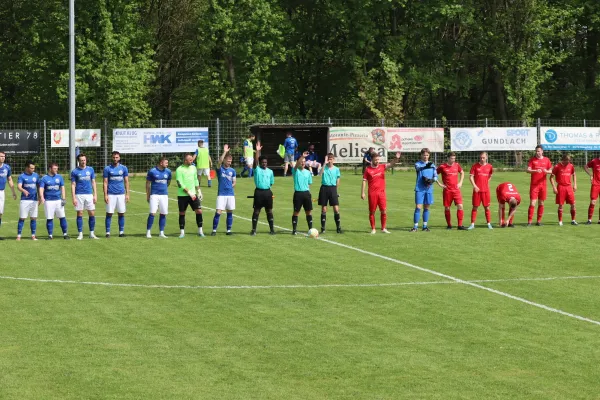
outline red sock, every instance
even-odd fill
[[[541,223],[542,218],[544,213],[544,205],[540,205],[538,206],[537,215],[537,222],[540,223]]]
[[[572,220],[573,222],[576,218],[576,210],[573,208],[571,208],[570,212]]]
[[[464,212],[464,210],[457,210],[458,227],[459,226],[463,226]]]
[[[374,214],[370,214],[369,217],[370,224],[372,229],[375,229],[375,216]]]
[[[382,230],[385,229],[386,229],[387,218],[387,214],[382,214],[384,213],[380,214],[380,218]]]
[[[451,226],[451,211],[449,209],[445,209],[445,218],[448,226]]]
[[[502,209],[501,216],[501,226],[504,225],[505,221],[505,215],[506,217],[505,210],[506,209]]]
[[[513,225],[514,218],[514,214],[513,217],[511,217],[508,223],[509,225]]]
[[[471,224],[475,224],[475,223],[477,216],[477,210],[472,210],[471,217]]]
[[[590,204],[588,210],[588,220],[590,220],[591,221],[593,217],[595,206],[592,204]]]
[[[562,222],[563,220],[563,211],[562,209],[558,209],[558,218],[559,222]]]
[[[486,220],[488,224],[491,223],[491,212],[488,208],[486,211],[485,209],[485,214]]]
[[[531,205],[530,205],[528,209],[528,224],[531,224],[532,222],[535,209],[535,207]]]

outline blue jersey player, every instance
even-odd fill
[[[231,229],[233,221],[233,211],[235,208],[235,204],[234,187],[236,183],[236,171],[231,166],[232,160],[232,156],[229,152],[229,146],[225,145],[221,156],[219,160],[219,166],[217,170],[218,188],[218,192],[216,206],[216,212],[213,221],[213,230],[211,235],[215,237],[221,214],[225,209],[227,214],[226,227],[227,230],[226,235],[232,235]]]
[[[168,238],[164,233],[166,222],[166,216],[168,213],[168,190],[172,177],[171,171],[168,167],[168,161],[166,157],[161,157],[157,166],[148,171],[146,179],[146,191],[147,199],[150,208],[147,223],[147,232],[146,237],[151,238],[151,231],[156,212],[159,211],[159,238]]]
[[[95,170],[91,167],[87,166],[87,156],[81,152],[77,157],[77,161],[78,165],[75,169],[71,171],[71,183],[72,201],[77,213],[77,218],[76,222],[78,231],[78,240],[83,240],[83,213],[85,209],[88,214],[88,225],[90,232],[89,239],[99,239],[95,234],[95,208],[97,200],[97,188],[95,178]]]
[[[25,219],[29,217],[32,240],[37,240],[36,235],[38,208],[38,197],[39,175],[35,171],[35,164],[31,161],[26,161],[24,171],[18,178],[18,189],[21,194],[20,208],[18,226],[17,240],[20,241]]]
[[[423,148],[420,153],[422,159],[415,163],[416,176],[415,195],[414,225],[410,232],[416,232],[418,229],[418,225],[420,218],[422,208],[423,210],[423,231],[429,231],[428,225],[429,211],[429,207],[434,203],[433,192],[433,182],[437,183],[441,187],[443,187],[438,180],[437,172],[434,163],[429,161],[430,153],[429,148]]]
[[[4,163],[6,158],[6,154],[0,151],[0,227],[2,222],[2,216],[4,212],[5,194],[5,189],[7,182],[12,192],[13,200],[16,200],[16,195],[14,185],[12,178],[12,173],[11,169],[9,165]],[[1,237],[0,240],[4,240]]]
[[[295,164],[294,159],[294,155],[298,147],[298,143],[296,139],[292,135],[292,131],[286,133],[286,138],[284,142],[285,153],[284,156],[284,176],[287,176],[288,167],[290,163],[293,168]]]
[[[117,151],[113,151],[111,156],[112,160],[112,164],[105,167],[103,173],[103,184],[104,198],[106,205],[106,217],[105,221],[106,233],[106,238],[110,238],[110,232],[111,228],[112,216],[116,210],[118,214],[119,237],[124,237],[126,203],[129,202],[129,196],[130,190],[128,174],[128,168],[120,163],[120,153]]]
[[[55,215],[59,218],[60,226],[62,230],[64,239],[70,239],[67,232],[68,228],[64,207],[66,203],[66,194],[64,180],[62,176],[57,173],[59,168],[57,163],[50,163],[48,170],[48,174],[41,178],[39,188],[40,204],[44,205],[48,235],[49,240],[53,240],[54,219]]]

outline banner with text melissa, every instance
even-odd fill
[[[600,150],[600,127],[591,128],[579,127],[540,127],[541,139],[541,144],[544,150]]]
[[[478,128],[450,128],[451,151],[495,151],[518,150],[534,150],[537,145],[537,127],[511,127],[489,128],[480,127]]]
[[[101,129],[75,129],[75,147],[101,147]],[[69,148],[69,140],[70,134],[69,129],[53,129],[51,132],[51,147],[56,148]]]
[[[208,147],[208,127],[204,128],[141,128],[113,129],[113,151],[118,151],[122,153],[170,153],[193,152],[197,149],[197,143],[200,139],[204,140],[204,146]]]
[[[7,154],[35,154],[40,152],[40,140],[43,130],[11,129],[8,130],[0,129],[0,151],[1,151]]]

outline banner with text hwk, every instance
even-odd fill
[[[170,153],[193,152],[197,149],[197,144],[198,140],[202,139],[206,148],[208,145],[208,128],[130,128],[126,129],[113,129],[113,151],[118,151],[122,153]]]

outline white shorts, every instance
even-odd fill
[[[210,169],[208,168],[201,168],[203,169],[198,168],[197,171],[197,175],[200,176],[204,175],[210,178]]]
[[[46,219],[54,219],[55,216],[59,218],[65,218],[65,212],[64,208],[61,204],[61,200],[51,200],[49,201],[45,201],[44,206],[45,213]]]
[[[109,201],[106,205],[106,212],[112,215],[115,211],[118,213],[125,213],[126,209],[125,194],[115,195],[109,194],[108,197]]]
[[[93,195],[91,194],[76,194],[76,201],[77,203],[76,208],[75,206],[76,211],[84,211],[82,210],[94,211],[95,209],[95,205],[93,201]]]
[[[216,207],[217,210],[235,210],[235,197],[233,196],[217,196]]]
[[[252,167],[254,163],[254,158],[245,158],[245,162],[248,167],[252,168]]]
[[[321,166],[319,165],[321,164],[316,161],[307,161],[306,160],[305,165],[312,168],[316,168],[317,166]]]
[[[0,214],[1,216],[4,212],[5,194],[4,190],[1,190],[0,193]]]
[[[33,200],[21,200],[20,203],[19,219],[25,219],[29,217],[33,218],[37,218],[38,214],[38,202]]]
[[[149,203],[150,211],[151,214],[155,214],[158,210],[161,215],[168,215],[168,201],[169,203],[168,195],[151,195]]]

